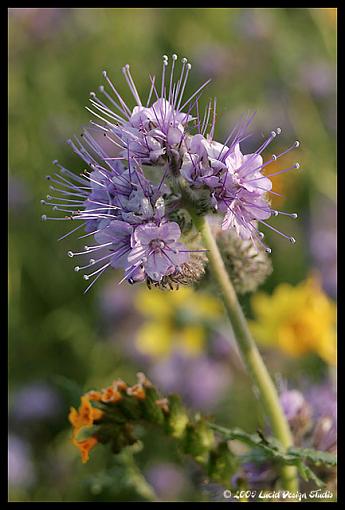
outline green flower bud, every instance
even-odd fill
[[[216,240],[223,258],[225,266],[237,293],[242,294],[255,291],[265,280],[272,273],[272,265],[271,260],[266,252],[261,246],[255,247],[251,240],[243,240],[235,232],[229,231],[222,231],[219,229],[216,233]]]
[[[182,404],[181,399],[178,395],[170,395],[168,401],[169,413],[167,417],[166,424],[168,434],[176,438],[181,439],[185,431],[189,419],[186,411]]]
[[[162,409],[158,406],[156,402],[160,399],[160,395],[154,387],[148,387],[150,388],[145,388],[146,396],[145,400],[141,401],[140,404],[141,404],[143,417],[149,421],[149,422],[154,423],[161,425],[164,423],[165,419]]]
[[[209,460],[208,469],[208,476],[215,481],[225,484],[229,484],[232,475],[237,471],[239,463],[237,458],[233,454],[229,448],[227,442],[223,441],[224,442],[219,443],[217,449],[211,451]]]
[[[186,431],[183,443],[185,453],[189,453],[198,462],[204,464],[208,463],[210,451],[215,447],[216,442],[214,433],[209,427],[205,420],[200,418],[194,423],[189,423],[186,428]]]

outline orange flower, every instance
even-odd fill
[[[135,384],[135,385],[127,389],[127,394],[131,396],[133,396],[140,400],[144,400],[146,398],[146,394],[142,384]]]
[[[118,379],[112,383],[117,386],[115,387],[120,391],[124,391],[126,390],[128,386],[126,382],[125,383],[122,379]]]
[[[101,401],[101,397],[102,395],[101,391],[90,390],[86,395],[89,399],[89,400],[94,401]]]
[[[78,411],[75,408],[71,407],[70,412],[68,418],[73,427],[73,437],[76,437],[82,427],[90,427],[93,425],[94,421],[98,420],[103,416],[103,412],[97,408],[93,408],[90,403],[89,396],[85,395],[81,397],[81,404]]]
[[[167,398],[163,398],[155,401],[156,405],[165,413],[168,414],[169,412],[169,402]]]
[[[115,384],[112,385],[102,390],[101,401],[105,403],[114,402],[116,402],[122,399],[122,397]]]
[[[89,460],[89,454],[90,450],[96,446],[97,442],[98,442],[96,438],[92,436],[84,440],[79,441],[75,439],[75,437],[72,438],[72,441],[75,446],[80,450],[81,454],[82,462],[85,463]]]

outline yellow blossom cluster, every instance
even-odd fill
[[[206,323],[214,323],[222,318],[223,311],[221,301],[206,293],[196,292],[191,287],[180,288],[177,292],[169,292],[162,294],[162,291],[154,289],[141,289],[137,292],[135,304],[137,310],[147,319],[138,332],[136,344],[139,350],[152,356],[159,358],[168,356],[174,348],[179,348],[189,355],[198,355],[204,349],[207,333],[205,327]]]
[[[258,293],[252,297],[252,308],[257,319],[251,322],[250,326],[253,334],[258,341],[268,346],[278,347],[286,353],[292,356],[302,356],[309,353],[315,353],[329,364],[336,364],[336,305],[322,290],[319,280],[315,277],[310,277],[296,286],[293,286],[285,283],[278,286],[271,296],[263,293]]]

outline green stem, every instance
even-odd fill
[[[290,429],[281,407],[276,389],[261,356],[251,335],[247,323],[226,269],[216,242],[213,236],[207,220],[205,216],[198,216],[189,211],[193,216],[194,223],[201,234],[205,246],[208,250],[209,267],[220,290],[242,357],[252,378],[259,390],[263,405],[270,422],[273,432],[276,437],[286,449],[293,445],[293,440]],[[292,466],[285,466],[281,468],[281,474],[284,488],[292,492],[298,490],[298,481],[296,468]]]

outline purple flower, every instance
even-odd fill
[[[280,395],[280,402],[283,409],[285,415],[290,423],[301,411],[306,404],[306,402],[301,392],[294,390],[285,390]]]
[[[280,401],[291,428],[294,436],[295,444],[314,448],[325,451],[335,451],[337,442],[337,405],[335,392],[329,383],[327,382],[322,384],[312,386],[306,389],[303,394],[297,390],[290,390],[283,388],[280,394]]]
[[[103,226],[101,221],[99,232],[95,234],[95,239],[101,246],[106,247],[106,245],[111,252],[108,256],[110,265],[115,268],[125,268],[128,263],[128,255],[131,249],[131,236],[133,232],[133,227],[124,221],[114,220],[110,221],[104,220],[107,224]]]
[[[19,421],[28,421],[26,420],[38,421],[56,416],[61,409],[61,404],[62,404],[58,395],[53,389],[44,383],[38,382],[25,386],[15,393],[13,399],[12,413],[15,419]]]
[[[90,100],[96,111],[92,111],[104,124],[91,121],[92,127],[84,129],[80,139],[67,141],[75,153],[90,168],[79,176],[54,161],[59,171],[48,177],[53,194],[41,203],[63,213],[65,217],[50,217],[42,214],[42,220],[67,220],[81,223],[59,239],[64,239],[84,226],[86,234],[79,235],[79,240],[93,236],[96,244],[86,245],[83,251],[67,252],[70,257],[87,255],[91,257],[86,265],[74,267],[76,272],[93,267],[91,273],[83,274],[86,280],[92,279],[85,293],[109,267],[124,269],[124,279],[131,283],[146,281],[150,285],[166,288],[194,283],[204,274],[205,256],[197,255],[204,251],[196,238],[190,241],[194,249],[186,249],[183,237],[194,227],[186,197],[190,199],[196,214],[221,213],[223,230],[234,229],[240,237],[262,245],[270,252],[269,248],[263,243],[263,233],[258,229],[261,223],[294,243],[294,238],[282,233],[264,220],[281,214],[296,218],[298,214],[272,210],[267,195],[273,192],[270,177],[275,174],[263,175],[264,168],[293,149],[299,146],[298,142],[277,156],[264,163],[261,154],[282,130],[273,131],[260,147],[251,154],[242,154],[240,144],[248,137],[247,130],[253,116],[242,119],[222,144],[213,139],[216,119],[216,101],[210,101],[202,118],[199,113],[199,97],[207,81],[185,101],[184,94],[191,66],[186,59],[182,59],[182,68],[176,81],[176,55],[172,55],[172,66],[168,70],[168,57],[164,56],[160,85],[152,78],[148,101],[143,104],[127,64],[122,70],[135,102],[132,109],[126,104],[108,76],[103,73],[109,88],[100,87],[105,103],[92,91]],[[156,182],[152,182],[144,173],[145,165],[164,166]],[[298,164],[277,173],[298,168]]]
[[[177,242],[181,235],[180,228],[177,223],[172,222],[168,222],[158,226],[153,223],[148,223],[144,225],[139,225],[134,232],[132,243],[133,247],[128,257],[128,261],[131,265],[128,269],[128,277],[140,264],[144,269],[146,274],[154,281],[160,281],[163,276],[172,274],[176,272],[182,264],[188,260],[188,256],[187,251],[182,243]]]
[[[321,417],[328,416],[335,420],[337,415],[337,401],[335,389],[334,389],[329,381],[326,381],[325,383],[313,386],[305,392],[307,400],[309,401],[312,406],[313,410],[313,415],[315,419]]]
[[[56,159],[53,163],[59,169],[55,174],[46,176],[50,184],[50,188],[55,196],[47,195],[47,200],[41,200],[42,205],[50,207],[55,211],[65,212],[65,218],[48,217],[46,214],[42,215],[42,220],[65,220],[82,221],[88,234],[92,234],[97,230],[100,220],[114,216],[118,208],[114,201],[118,190],[112,181],[116,179],[121,183],[127,185],[127,179],[123,175],[125,168],[119,161],[110,162],[102,167],[101,163],[107,154],[92,135],[86,129],[83,134],[84,146],[77,138],[74,144],[73,140],[68,141],[74,152],[91,168],[91,172],[85,171],[83,176],[77,175],[64,167]],[[62,239],[84,226],[80,225],[61,238]]]
[[[34,467],[31,458],[31,453],[29,445],[19,437],[12,434],[10,434],[8,438],[8,478],[10,487],[29,487],[34,483],[35,479]]]
[[[335,452],[337,448],[337,403],[335,390],[331,386],[329,382],[325,383],[311,388],[305,393],[312,407],[313,413],[313,418],[315,422],[315,426],[313,431],[312,444],[315,448],[325,451]]]
[[[129,322],[131,327],[133,325],[133,317],[132,313],[133,307],[133,289],[128,286],[124,287],[116,286],[111,282],[102,289],[99,298],[99,309],[108,325],[118,325],[119,322]],[[111,333],[120,333],[120,337],[122,334],[122,327],[120,330],[112,328]]]
[[[322,97],[327,96],[335,92],[336,84],[336,75],[329,63],[325,60],[315,60],[317,61],[305,62],[301,65],[298,80],[302,86],[306,87],[316,96]]]
[[[147,469],[145,474],[149,483],[150,483],[160,498],[167,499],[176,499],[184,489],[185,485],[185,480],[183,475],[176,465],[169,463],[157,463]]]
[[[336,220],[337,210],[336,205],[327,200],[317,199],[317,210],[312,212],[311,220],[310,241],[310,247],[311,255],[314,261],[321,273],[323,285],[327,292],[331,295],[335,297],[337,292],[337,224]]]
[[[24,181],[17,177],[9,176],[8,185],[8,203],[12,213],[15,214],[19,214],[22,210],[28,203],[29,199],[27,191],[27,187]]]
[[[300,391],[284,389],[280,394],[280,402],[293,434],[295,446],[301,444],[306,432],[312,427],[312,409],[309,403]]]
[[[151,375],[164,392],[174,392],[179,393],[187,404],[196,409],[206,410],[210,410],[214,408],[220,400],[224,394],[225,389],[229,387],[229,372],[221,361],[216,361],[203,356],[195,357],[189,357],[175,350],[175,353],[167,359],[155,364],[151,369]]]
[[[85,251],[67,253],[71,257],[78,255],[91,255],[89,262],[83,266],[75,266],[75,272],[93,267],[94,271],[83,276],[87,280],[94,277],[87,290],[108,267],[128,269],[125,278],[131,283],[142,281],[146,278],[159,282],[162,277],[175,273],[188,258],[187,251],[182,244],[176,242],[181,234],[178,224],[166,221],[164,195],[168,190],[162,179],[159,185],[154,185],[145,178],[140,167],[133,160],[126,169],[119,161],[107,161],[108,168],[98,163],[108,155],[92,135],[85,131],[84,138],[88,148],[80,142],[76,143],[69,141],[75,153],[94,169],[83,177],[77,176],[55,161],[61,172],[48,179],[55,184],[50,187],[62,197],[47,196],[48,200],[42,200],[43,205],[51,206],[54,210],[66,212],[70,215],[62,219],[83,221],[87,234],[80,237],[82,238],[93,235],[97,244],[85,247]],[[79,229],[81,225],[61,238],[65,237]],[[43,215],[42,219],[59,219]]]
[[[190,112],[195,103],[195,98],[209,82],[205,83],[184,102],[184,93],[191,67],[186,58],[182,58],[182,68],[177,81],[175,79],[177,55],[173,54],[170,72],[168,72],[168,57],[164,55],[161,81],[160,86],[156,83],[156,77],[151,78],[151,86],[149,96],[145,106],[137,90],[128,64],[121,69],[135,102],[135,106],[131,109],[126,104],[110,79],[106,71],[102,72],[109,88],[109,93],[103,85],[98,89],[104,96],[108,106],[93,93],[90,100],[96,111],[89,110],[105,122],[104,130],[109,138],[122,149],[121,155],[126,160],[130,156],[144,164],[151,165],[164,164],[168,152],[172,150],[183,151],[181,145],[185,137],[185,128],[193,118]]]
[[[268,139],[252,154],[243,155],[240,149],[240,143],[248,137],[246,131],[251,119],[250,117],[247,121],[242,121],[230,135],[224,144],[213,141],[211,136],[204,137],[204,129],[190,140],[187,146],[187,151],[184,156],[181,173],[193,188],[203,187],[210,190],[210,204],[224,215],[222,226],[224,230],[234,228],[239,236],[244,239],[250,239],[255,243],[263,244],[263,234],[257,229],[257,222],[261,223],[280,234],[294,243],[295,239],[282,233],[264,221],[272,216],[283,214],[294,218],[298,216],[294,213],[288,213],[272,210],[266,194],[272,193],[272,183],[269,177],[274,174],[266,176],[262,172],[266,166],[291,150],[299,146],[298,142],[278,156],[274,155],[268,162],[264,163],[261,153],[281,131],[279,128],[271,133]],[[300,167],[297,163],[291,167],[280,171],[279,173]],[[214,130],[214,120],[211,130],[212,134]],[[269,248],[264,244],[266,251],[270,252]]]
[[[266,490],[273,487],[278,477],[277,473],[273,465],[269,462],[264,462],[257,464],[254,462],[247,462],[242,465],[240,472],[233,476],[232,482],[235,487],[240,486],[239,481],[245,479],[250,489],[257,490],[261,489]]]

